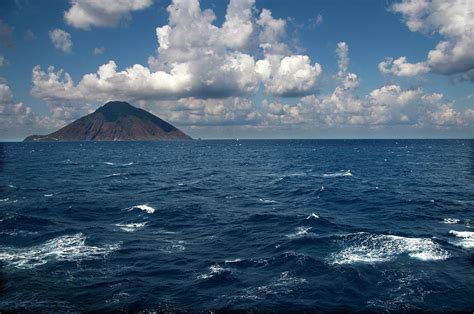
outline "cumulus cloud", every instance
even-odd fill
[[[410,89],[406,90],[395,84],[389,84],[373,90],[363,97],[357,97],[355,93],[358,83],[357,75],[349,72],[349,48],[346,43],[342,42],[337,45],[336,53],[338,57],[338,65],[339,69],[337,76],[338,84],[332,94],[319,96],[312,95],[302,98],[300,106],[306,107],[305,115],[309,115],[312,110],[314,114],[314,122],[323,127],[333,127],[353,125],[365,125],[376,127],[384,125],[405,125],[420,126],[433,125],[438,127],[457,126],[467,126],[471,120],[469,111],[463,113],[455,110],[454,103],[444,100],[443,94],[426,92],[421,88]]]
[[[127,21],[131,19],[131,12],[141,10],[150,7],[152,4],[152,0],[71,0],[71,7],[64,14],[64,18],[66,23],[74,27],[88,30],[92,27],[116,27],[123,21]]]
[[[259,60],[256,65],[256,70],[262,79],[266,88],[267,92],[277,96],[288,97],[302,96],[313,92],[316,85],[317,79],[320,75],[322,71],[321,66],[317,63],[312,65],[308,56],[300,55],[287,56],[283,57],[279,55],[267,54],[264,60]]]
[[[378,67],[381,73],[386,74],[391,74],[397,76],[404,77],[408,77],[415,76],[427,73],[431,70],[430,69],[426,62],[412,63],[407,62],[407,58],[403,56],[397,59],[390,58],[390,57],[379,63]]]
[[[100,101],[117,98],[131,101],[194,98],[199,99],[253,96],[263,82],[268,93],[279,96],[302,96],[312,92],[322,71],[319,63],[312,63],[308,56],[293,54],[283,41],[285,34],[285,21],[273,18],[269,10],[264,9],[256,19],[255,0],[231,0],[228,5],[224,22],[220,28],[214,24],[216,17],[211,9],[202,10],[198,0],[175,0],[168,6],[169,20],[167,24],[156,29],[158,44],[157,55],[149,57],[149,66],[135,64],[120,71],[113,60],[99,67],[96,73],[85,74],[75,86],[69,75],[61,70],[56,72],[51,68],[45,71],[38,67],[33,68],[33,83],[32,94],[45,100],[59,102]],[[259,43],[264,56],[260,61],[249,52],[256,39]],[[261,55],[261,51],[255,51],[255,55]]]
[[[159,115],[180,125],[196,127],[209,126],[243,126],[256,125],[260,123],[262,119],[261,115],[252,101],[248,98],[232,97],[224,99],[207,99],[185,98],[175,101],[160,101],[156,103],[151,102],[147,102],[145,106],[153,112],[158,106],[159,110]]]
[[[389,59],[382,62],[379,67],[383,73],[388,73],[400,76],[412,76],[430,71],[446,75],[459,75],[474,80],[474,24],[470,12],[474,11],[474,3],[470,0],[454,0],[450,1],[438,0],[403,0],[390,6],[393,12],[400,13],[409,29],[413,32],[420,32],[428,34],[438,33],[442,38],[435,48],[429,51],[425,62],[409,63],[405,57],[401,57],[395,60]]]
[[[306,95],[314,92],[318,77],[321,75],[322,71],[320,64],[316,63],[312,64],[310,59],[307,55],[290,54],[290,49],[282,40],[286,34],[286,21],[282,19],[274,19],[270,10],[263,9],[256,23],[261,29],[259,36],[260,46],[264,51],[264,59],[256,62],[256,70],[265,85],[266,91],[273,95],[285,97],[293,97]]]
[[[32,123],[34,117],[31,108],[22,103],[15,100],[12,92],[8,84],[2,79],[0,81],[0,133],[3,134],[7,132],[8,130],[17,128]]]
[[[202,10],[198,0],[175,0],[166,8],[169,15],[168,23],[156,28],[157,44],[156,55],[149,57],[148,65],[135,64],[121,69],[113,59],[102,65],[93,73],[85,74],[75,82],[69,74],[61,69],[33,67],[31,95],[48,102],[51,113],[49,119],[42,117],[44,123],[64,122],[89,112],[93,106],[75,106],[75,104],[95,104],[114,99],[126,100],[149,110],[178,125],[193,127],[216,126],[245,126],[258,128],[287,127],[293,125],[303,128],[319,127],[326,128],[360,125],[376,128],[389,125],[408,125],[412,126],[433,125],[440,127],[466,126],[473,121],[474,111],[458,111],[454,102],[447,101],[441,93],[431,93],[421,88],[404,89],[397,84],[390,84],[374,89],[365,95],[358,95],[359,77],[350,71],[349,46],[344,42],[338,43],[335,51],[339,71],[332,77],[337,85],[331,93],[319,95],[315,93],[322,74],[321,66],[307,55],[295,53],[286,40],[286,20],[273,17],[271,10],[256,10],[254,0],[230,0],[222,25],[216,25],[216,16],[211,9]],[[397,59],[387,59],[379,66],[384,73],[405,76],[424,73],[432,70],[430,63],[410,64],[405,57]],[[265,100],[257,105],[250,99],[260,88],[266,92]],[[293,97],[288,102],[281,97]]]
[[[71,39],[71,35],[65,31],[61,29],[55,29],[48,32],[50,39],[54,46],[56,48],[66,53],[71,53],[73,44]]]

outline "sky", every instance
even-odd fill
[[[152,112],[196,138],[472,138],[474,134],[474,0],[316,0],[312,1],[276,0],[46,0],[2,0],[0,4],[0,141],[17,141],[33,134],[47,134],[98,108],[109,100],[122,100]]]

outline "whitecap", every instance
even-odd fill
[[[47,241],[43,244],[27,248],[16,248],[2,247],[0,253],[0,260],[14,267],[24,269],[30,269],[47,263],[52,260],[61,261],[78,261],[82,260],[104,258],[110,253],[118,249],[119,244],[112,244],[101,247],[85,245],[86,237],[81,233],[77,234],[61,236]]]
[[[44,197],[50,197],[54,196],[54,194],[44,194]]]
[[[317,215],[318,214],[312,213],[310,215],[306,217],[306,220],[313,219],[317,219],[321,218]]]
[[[314,233],[308,232],[313,228],[311,227],[297,227],[294,233],[288,234],[285,236],[291,239],[300,238],[310,236],[314,236]]]
[[[225,263],[237,263],[242,261],[244,260],[240,258],[237,258],[233,259],[225,260]]]
[[[4,198],[6,199],[0,199],[0,202],[5,202],[9,200],[9,198]]]
[[[182,240],[178,240],[173,239],[169,240],[165,240],[165,241],[167,244],[162,249],[164,252],[169,253],[183,252],[186,248],[184,244],[186,244],[186,242]]]
[[[13,188],[15,188],[15,186],[10,184],[9,186],[8,184],[8,187]]]
[[[118,163],[108,162],[104,162],[104,164],[112,166],[130,166],[134,164],[133,162],[125,163],[122,164]]]
[[[456,224],[460,223],[460,219],[454,218],[444,218],[443,221],[443,223],[448,224]]]
[[[208,268],[209,269],[208,272],[201,274],[197,277],[200,279],[208,279],[214,277],[214,276],[226,273],[231,273],[232,271],[228,268],[224,268],[221,266],[217,264],[215,265],[213,265]]]
[[[152,207],[147,205],[148,204],[143,204],[141,205],[136,205],[128,208],[129,211],[132,211],[134,209],[139,209],[148,213],[149,214],[153,214],[156,210],[156,209]]]
[[[126,232],[134,232],[141,229],[146,226],[147,222],[143,222],[145,223],[136,223],[120,224],[116,224],[114,225],[118,227],[122,230]]]
[[[427,238],[412,238],[390,235],[378,235],[361,232],[356,234],[349,235],[347,240],[342,243],[348,243],[348,245],[337,253],[331,255],[330,260],[331,264],[373,263],[386,262],[392,260],[401,255],[407,255],[412,258],[424,261],[435,261],[449,259],[449,253],[431,239]]]
[[[351,170],[341,170],[341,171],[333,173],[331,173],[323,174],[323,177],[333,178],[336,177],[340,177],[353,176],[353,173],[352,175]]]
[[[265,199],[259,198],[259,202],[266,203],[278,203],[277,201],[269,199]]]
[[[465,248],[474,248],[474,232],[470,231],[460,231],[450,230],[449,233],[450,234],[460,239],[452,244]]]
[[[119,176],[128,175],[125,173],[111,173],[113,174],[106,175],[105,178],[117,177]]]

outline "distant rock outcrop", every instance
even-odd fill
[[[190,137],[175,127],[156,116],[142,109],[137,108],[126,102],[114,101],[105,104],[94,112],[79,119],[64,127],[57,131],[47,135],[33,135],[26,138],[25,141],[111,141],[146,140],[190,140]]]

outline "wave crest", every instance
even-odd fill
[[[95,259],[102,258],[119,248],[119,244],[112,244],[101,247],[86,245],[86,237],[81,233],[76,234],[61,236],[47,241],[43,244],[27,248],[2,248],[0,255],[1,260],[14,267],[22,269],[30,269],[47,263],[52,260],[61,261],[75,261],[89,259]]]
[[[384,262],[392,260],[398,256],[403,255],[423,261],[431,261],[444,260],[449,257],[449,253],[431,239],[427,238],[413,238],[390,235],[376,235],[362,232],[355,234],[351,234],[347,240],[343,241],[344,244],[348,242],[348,245],[340,251],[330,256],[331,264],[374,263]]]

